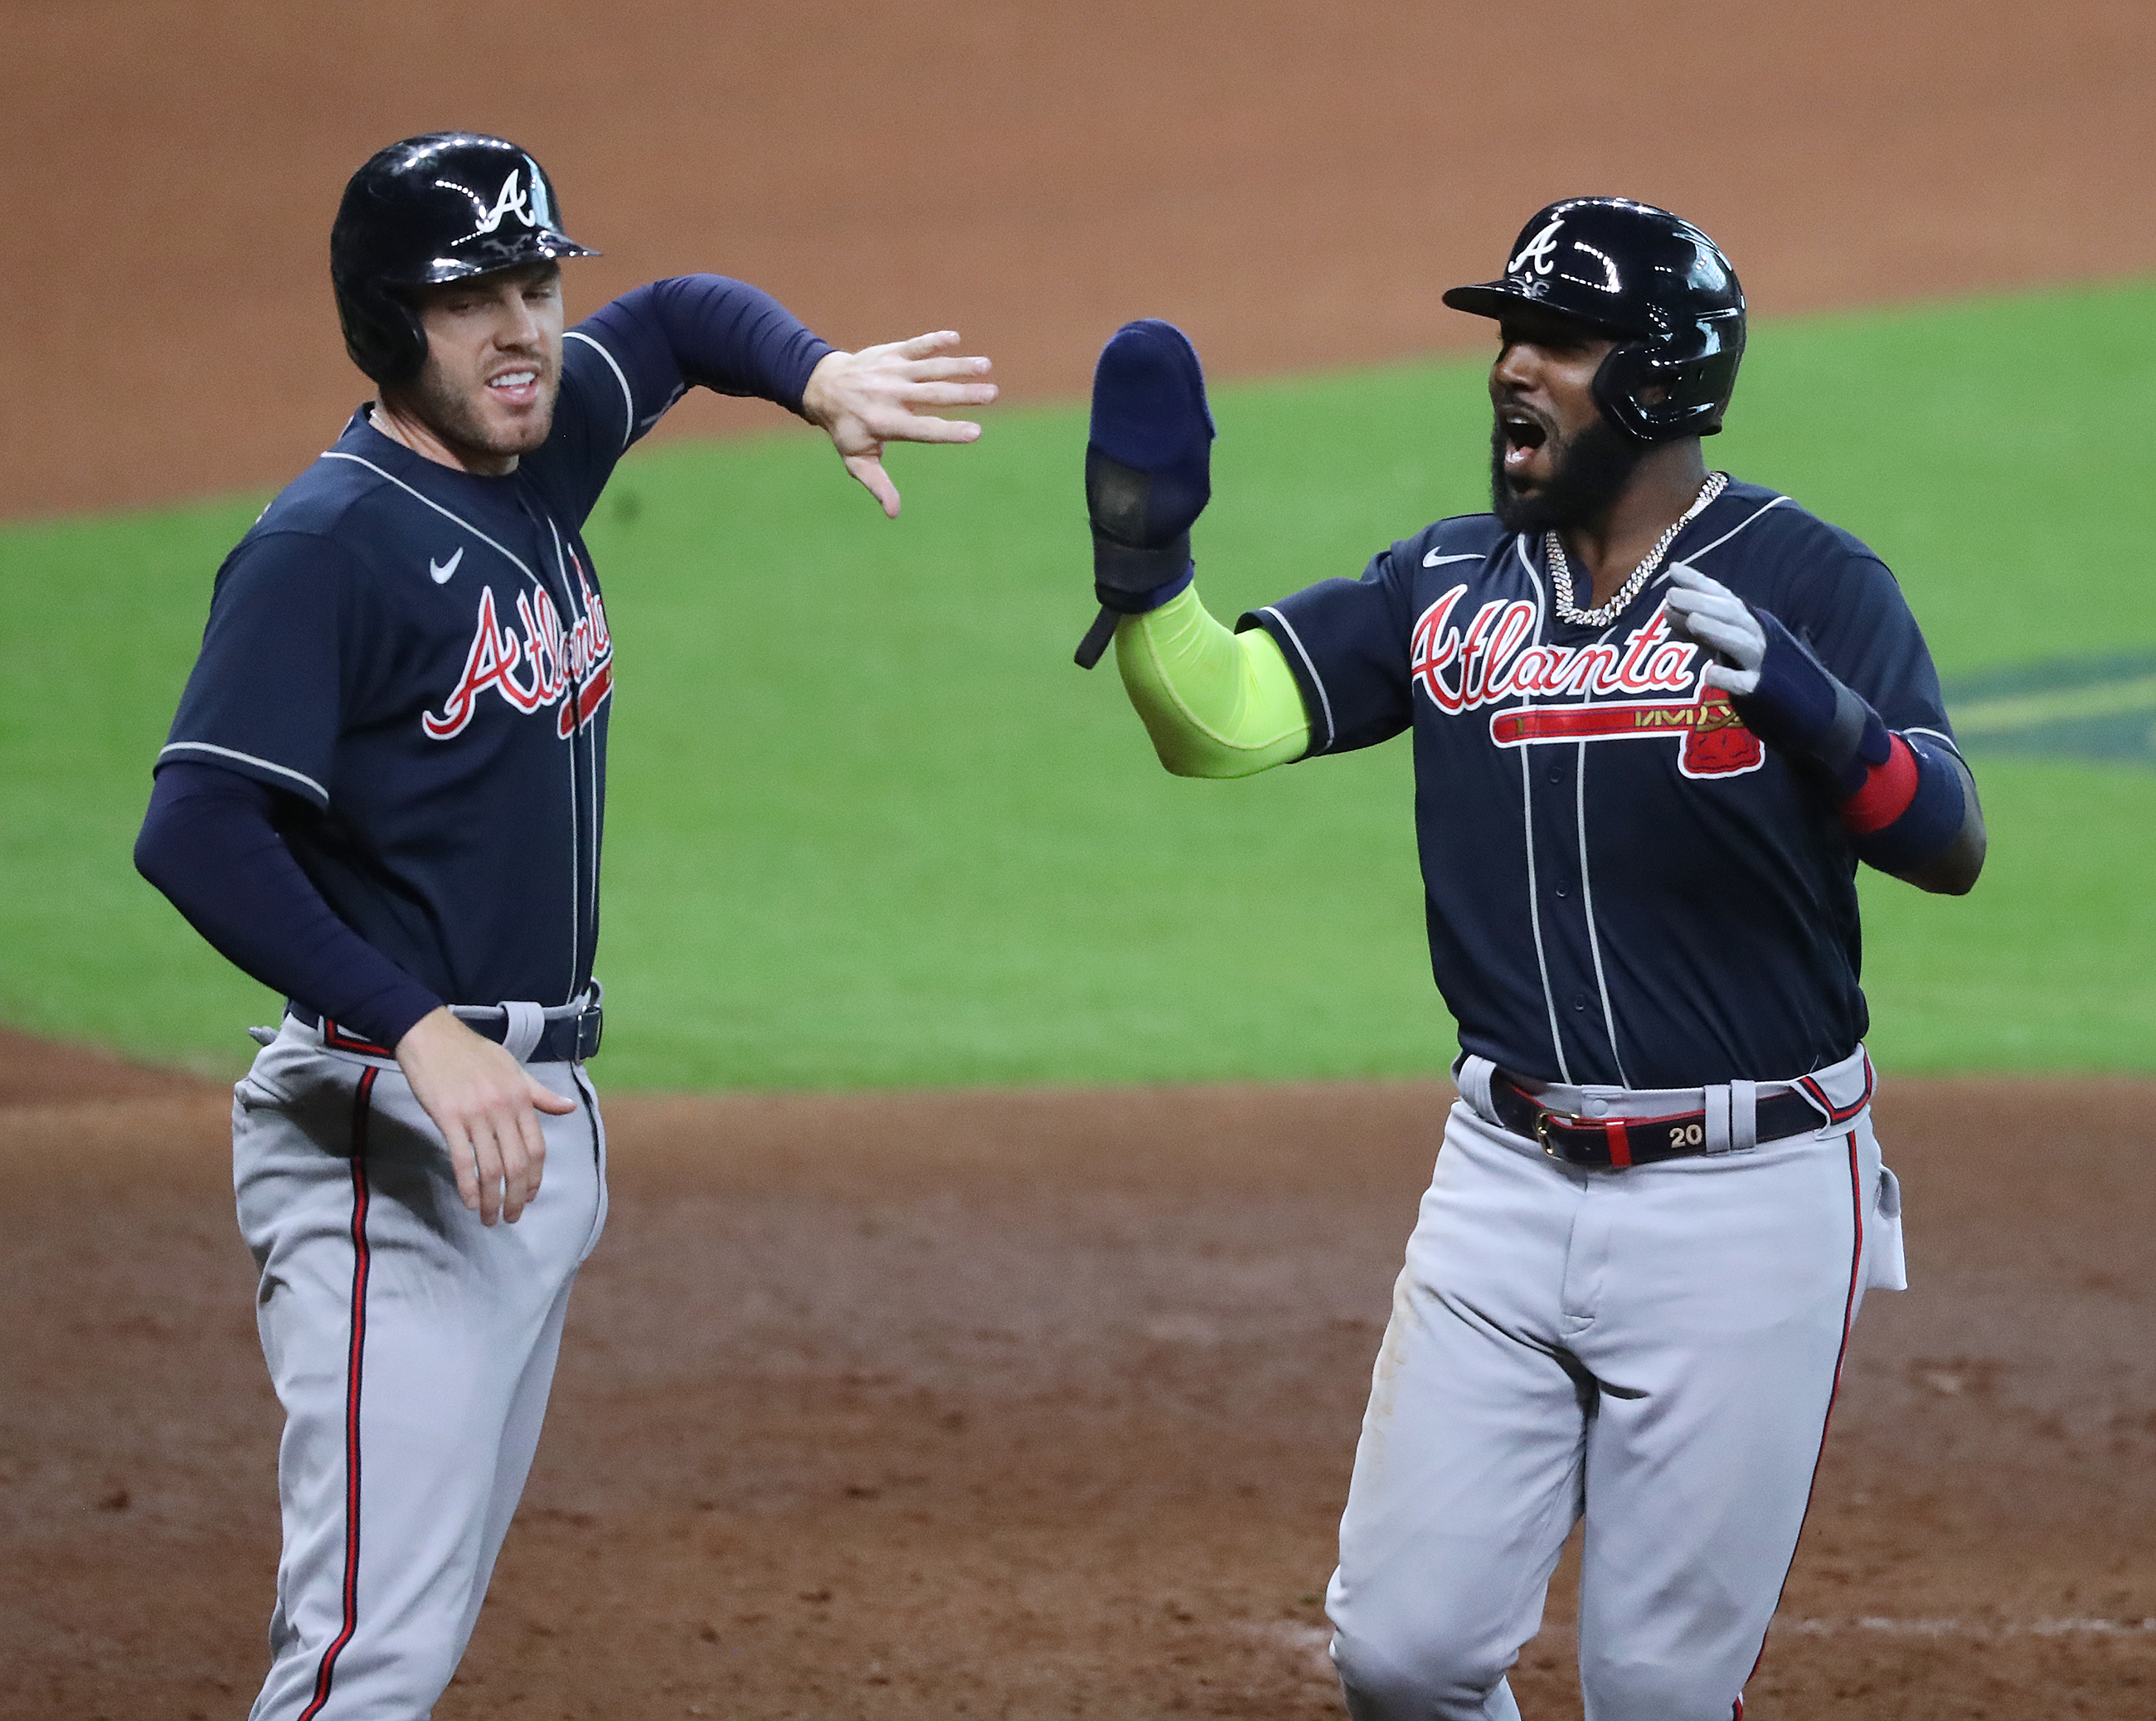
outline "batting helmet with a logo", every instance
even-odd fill
[[[1543,208],[1522,229],[1502,279],[1449,290],[1442,299],[1450,308],[1498,319],[1526,303],[1588,322],[1620,342],[1598,370],[1593,389],[1603,412],[1620,429],[1642,444],[1717,433],[1732,393],[1746,340],[1746,304],[1736,273],[1717,246],[1700,229],[1666,210],[1625,198],[1590,198],[1564,200]]]
[[[563,233],[551,181],[531,155],[503,139],[472,133],[440,132],[408,138],[382,150],[359,168],[347,185],[331,232],[330,270],[347,349],[355,363],[377,383],[394,387],[417,374],[425,358],[426,337],[408,298],[409,290],[552,259],[598,254]]]

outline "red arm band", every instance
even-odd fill
[[[1881,764],[1867,767],[1862,785],[1840,804],[1841,823],[1854,835],[1864,837],[1882,830],[1901,817],[1914,800],[1919,784],[1918,763],[1911,747],[1900,734],[1890,734],[1888,756]]]

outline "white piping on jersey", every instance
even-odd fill
[[[1513,548],[1537,594],[1538,614],[1537,643],[1540,643],[1540,630],[1543,622],[1539,612],[1543,606],[1544,596],[1540,574],[1526,550],[1527,538],[1524,534],[1515,534]]]
[[[1579,742],[1575,768],[1575,828],[1578,840],[1581,902],[1606,1035],[1620,1086],[1632,1086],[1623,1066],[1599,940],[1599,924],[1594,906],[1584,807],[1584,776],[1589,757],[1589,742]],[[1594,696],[1592,686],[1582,687],[1582,706],[1591,706]],[[1620,618],[1614,618],[1601,631],[1604,637],[1614,629]],[[1525,537],[1521,537],[1522,559],[1526,561]]]
[[[1717,540],[1681,557],[1673,557],[1655,578],[1650,585],[1659,585],[1667,579],[1671,568],[1677,562],[1688,563],[1719,547],[1769,511],[1789,502],[1790,499],[1785,496],[1778,495]]]
[[[577,740],[582,732],[583,681],[572,676],[567,695],[571,726],[567,751],[572,819],[569,830],[572,852],[571,948],[569,954],[569,986],[574,994],[581,946],[581,906],[584,889],[578,825],[581,812],[578,793]],[[542,510],[549,528],[565,599],[574,614],[574,593],[564,559],[561,536],[550,511]],[[596,765],[594,758],[593,779],[595,794]]]
[[[1568,1086],[1573,1080],[1562,1043],[1562,1034],[1545,953],[1539,911],[1539,888],[1534,854],[1530,748],[1519,748],[1522,773],[1524,845],[1532,935],[1560,1080]]]
[[[1555,1056],[1561,1081],[1569,1085],[1572,1078],[1563,1045],[1562,1032],[1549,974],[1540,920],[1538,885],[1534,853],[1530,748],[1521,747],[1523,833],[1532,932]],[[1533,640],[1539,645],[1548,624],[1548,604],[1539,573],[1524,552],[1525,537],[1516,534],[1515,545],[1535,598],[1536,616]]]
[[[1592,958],[1605,1027],[1620,1085],[1628,1087],[1633,1086],[1623,1065],[1599,943],[1599,927],[1594,907],[1584,812],[1584,778],[1589,743],[1579,742],[1575,772],[1576,800],[1575,821],[1578,840],[1580,886]],[[1592,704],[1592,689],[1587,689],[1584,703]]]
[[[167,744],[157,756],[162,760],[167,754],[182,752],[196,752],[209,753],[251,764],[293,779],[312,789],[326,803],[330,798],[325,787],[304,773],[257,756],[207,742],[182,742]]]
[[[552,594],[543,580],[528,564],[506,547],[462,516],[426,496],[424,492],[362,456],[336,450],[326,450],[322,457],[345,460],[363,466],[459,526],[506,558],[552,603]],[[571,838],[572,846],[572,946],[570,965],[571,984],[573,991],[581,938],[581,900],[583,887],[581,858],[577,845],[576,827],[578,813],[575,778],[575,738],[581,724],[573,725],[570,738],[572,819]],[[563,563],[560,534],[550,511],[542,507],[541,513],[545,517],[554,542],[557,565],[562,581],[563,593],[572,615],[575,614],[574,592]],[[581,686],[572,686],[570,696],[572,720],[581,704]],[[596,769],[593,771],[594,802],[596,795]],[[322,793],[326,801],[326,793],[305,778],[301,778]],[[272,765],[271,769],[284,769]],[[296,777],[299,773],[287,773]],[[267,764],[266,761],[254,762]]]
[[[515,553],[456,513],[433,500],[415,487],[361,456],[335,450],[326,451],[321,458],[345,460],[364,466],[460,526],[505,557],[542,592],[546,590],[544,582]]]
[[[1276,618],[1293,644],[1313,685],[1319,692],[1322,709],[1327,727],[1325,747],[1329,747],[1337,734],[1329,701],[1329,696],[1309,654],[1291,623],[1276,606],[1266,606],[1262,613]],[[1313,747],[1313,754],[1324,749]]]
[[[633,393],[623,371],[611,352],[593,337],[578,330],[567,331],[564,339],[580,340],[598,352],[615,376],[624,397],[626,419],[623,449],[626,450],[633,440],[636,421]]]
[[[1939,731],[1922,727],[1914,727],[1898,732],[1905,736],[1921,735],[1937,740],[1946,747],[1958,759],[1963,758],[1957,744],[1951,737]]]
[[[1593,902],[1584,809],[1584,779],[1588,743],[1580,742],[1575,774],[1575,821],[1578,837],[1582,903],[1604,1025],[1620,1084],[1631,1086],[1622,1063]],[[1561,1076],[1568,1084],[1570,1080],[1541,930],[1537,874],[1534,860],[1531,773],[1527,758],[1528,749],[1522,748],[1522,800],[1531,917],[1539,972]],[[1537,601],[1534,642],[1540,645],[1547,622],[1546,597],[1540,573],[1527,552],[1527,535],[1514,534],[1513,547]],[[1680,560],[1691,561],[1722,546],[1768,511],[1789,500],[1779,495],[1713,542]],[[1666,582],[1669,570],[1666,565],[1651,583]],[[1592,690],[1585,690],[1585,702],[1592,704]],[[1614,618],[1603,633],[1617,624]]]

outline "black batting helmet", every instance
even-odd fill
[[[1736,273],[1717,246],[1700,229],[1666,210],[1620,198],[1565,199],[1541,210],[1522,229],[1502,279],[1452,289],[1442,296],[1448,307],[1496,318],[1524,302],[1594,325],[1620,340],[1594,378],[1594,394],[1606,417],[1635,441],[1647,443],[1717,433],[1733,388],[1746,338],[1746,303]]]
[[[346,186],[332,230],[330,269],[346,347],[354,362],[380,385],[394,386],[416,376],[425,358],[426,336],[407,296],[413,288],[482,275],[544,259],[598,254],[563,233],[552,182],[531,156],[506,140],[479,134],[439,131],[406,139],[379,152],[357,171]]]

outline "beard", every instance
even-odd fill
[[[501,458],[526,455],[542,446],[548,435],[559,385],[558,372],[548,376],[546,366],[536,358],[531,367],[541,373],[542,400],[540,409],[526,415],[521,422],[506,424],[490,421],[483,410],[480,398],[449,383],[431,362],[413,382],[399,391],[398,408],[420,420],[444,445],[459,453]]]
[[[1532,534],[1565,530],[1591,521],[1604,513],[1628,485],[1647,449],[1625,437],[1600,416],[1553,447],[1553,474],[1548,482],[1531,496],[1516,491],[1503,467],[1508,444],[1502,422],[1492,424],[1491,511],[1510,532]]]

